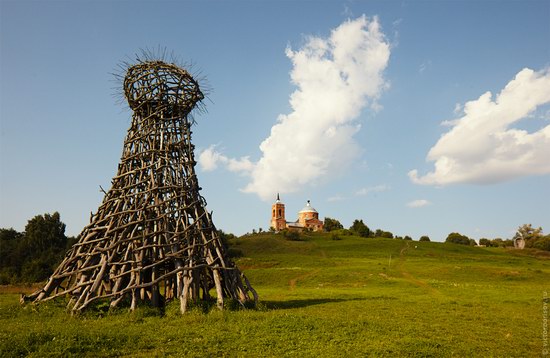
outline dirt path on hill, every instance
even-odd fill
[[[408,241],[406,244],[400,251],[399,261],[397,265],[397,268],[404,279],[413,284],[426,290],[430,295],[435,296],[443,296],[443,294],[438,290],[434,288],[427,283],[415,277],[406,270],[404,266],[406,259],[406,253],[410,248]]]
[[[320,273],[320,269],[316,269],[316,270],[306,273],[289,280],[289,284],[290,290],[294,290],[296,288],[296,284],[298,280],[303,280],[307,278],[316,275],[319,271]]]

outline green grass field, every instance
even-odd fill
[[[0,298],[0,355],[5,356],[182,356],[196,357],[223,356],[312,357],[401,356],[514,357],[541,356],[543,349],[543,295],[550,290],[550,255],[541,252],[469,247],[449,244],[342,236],[340,240],[332,240],[328,234],[307,236],[304,241],[286,241],[279,235],[261,234],[232,241],[233,248],[245,253],[237,262],[260,295],[261,303],[257,310],[208,310],[195,308],[181,317],[177,304],[169,305],[163,315],[151,308],[141,307],[132,314],[123,309],[106,314],[98,309],[72,318],[60,303],[21,307],[13,288],[3,288]]]

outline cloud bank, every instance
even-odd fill
[[[550,124],[532,132],[512,127],[531,115],[537,108],[550,102],[550,69],[545,69],[538,72],[525,68],[518,73],[493,100],[492,92],[486,92],[477,99],[466,103],[462,108],[463,116],[453,121],[446,121],[442,123],[451,127],[428,152],[427,160],[435,162],[435,170],[419,177],[418,170],[413,170],[408,173],[410,179],[416,184],[433,185],[443,185],[457,183],[491,184],[523,176],[550,174]],[[460,104],[455,109],[461,109]]]
[[[303,47],[297,50],[287,48],[286,55],[292,62],[293,67],[290,73],[291,81],[297,88],[290,96],[291,113],[279,115],[277,122],[271,129],[270,135],[260,144],[261,158],[254,163],[245,158],[231,159],[218,152],[213,145],[200,154],[199,162],[203,170],[214,170],[220,163],[230,170],[243,172],[250,177],[250,181],[242,191],[256,194],[265,200],[272,199],[276,192],[287,193],[299,191],[303,186],[326,180],[344,171],[360,153],[360,148],[352,136],[361,128],[356,119],[364,108],[379,110],[377,101],[382,91],[389,86],[382,75],[390,57],[390,46],[382,32],[377,18],[369,19],[364,15],[354,20],[348,20],[332,30],[328,38],[309,37]]]

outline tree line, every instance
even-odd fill
[[[32,283],[42,281],[48,278],[63,258],[66,251],[77,241],[77,237],[66,237],[65,232],[66,225],[61,221],[59,212],[51,214],[38,215],[29,220],[23,232],[19,232],[13,229],[0,229],[0,284]],[[524,247],[550,251],[550,235],[543,235],[543,228],[535,228],[530,224],[526,224],[519,227],[513,239],[504,240],[500,238],[493,239],[481,238],[478,245],[490,247],[514,247],[514,241],[520,239],[526,243]],[[356,235],[361,237],[370,238],[378,237],[392,239],[413,240],[407,235],[402,237],[381,229],[372,230],[360,219],[356,219],[347,230],[337,219],[326,217],[324,223],[325,231],[330,232],[335,240],[347,235]],[[451,232],[444,242],[465,245],[477,245],[475,240],[456,232]],[[231,257],[241,257],[242,253],[229,247],[229,240],[236,238],[234,234],[224,233],[221,229],[219,233]],[[300,234],[288,232],[285,237],[290,240],[300,240]],[[430,241],[429,236],[421,236],[418,241]]]
[[[512,239],[494,238],[496,239],[481,238],[478,244],[475,240],[457,232],[450,233],[445,240],[446,243],[474,246],[497,247],[515,247],[514,242],[519,239],[525,240],[525,247],[548,251],[550,251],[550,235],[543,235],[543,228],[533,228],[531,224],[525,224],[520,226]],[[361,219],[356,219],[349,229],[344,229],[343,225],[336,219],[325,217],[324,227],[327,232],[331,232],[343,234],[354,234],[361,237],[370,238],[378,237],[382,238],[412,240],[410,236],[396,236],[391,232],[378,229],[374,231],[369,228]],[[424,235],[419,238],[419,241],[431,241],[428,236]]]
[[[532,224],[525,224],[520,226],[512,239],[495,238],[495,239],[482,238],[478,241],[480,246],[491,247],[514,247],[516,246],[514,242],[521,239],[525,242],[525,248],[532,248],[541,250],[550,251],[550,235],[543,235],[543,231],[541,227],[533,229]],[[478,244],[472,239],[464,235],[454,232],[447,236],[446,242],[458,244],[474,246]]]
[[[12,228],[8,229],[0,228],[0,285],[38,282],[46,280],[53,272],[61,262],[66,252],[78,241],[78,237],[69,237],[65,235],[66,226],[61,220],[59,212],[51,214],[38,215],[29,220],[23,232],[18,232]],[[242,252],[230,246],[229,241],[236,239],[235,235],[218,230],[222,243],[231,258],[242,256]]]
[[[395,235],[391,232],[380,229],[372,230],[364,223],[362,219],[356,219],[348,229],[345,229],[338,219],[326,217],[324,223],[324,229],[325,231],[340,235],[354,235],[367,238],[375,238],[375,237],[392,239],[413,240],[409,235],[399,236]],[[419,241],[430,241],[430,238],[426,235],[419,237]]]
[[[0,229],[0,284],[29,283],[43,281],[50,275],[59,263],[68,249],[76,242],[76,238],[65,236],[66,225],[60,220],[60,214],[56,212],[52,214],[38,215],[28,221],[23,233],[12,229]]]

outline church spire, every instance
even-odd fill
[[[272,206],[271,226],[274,230],[278,232],[278,231],[286,229],[285,209],[285,205],[280,201],[280,196],[277,192],[277,200]]]

